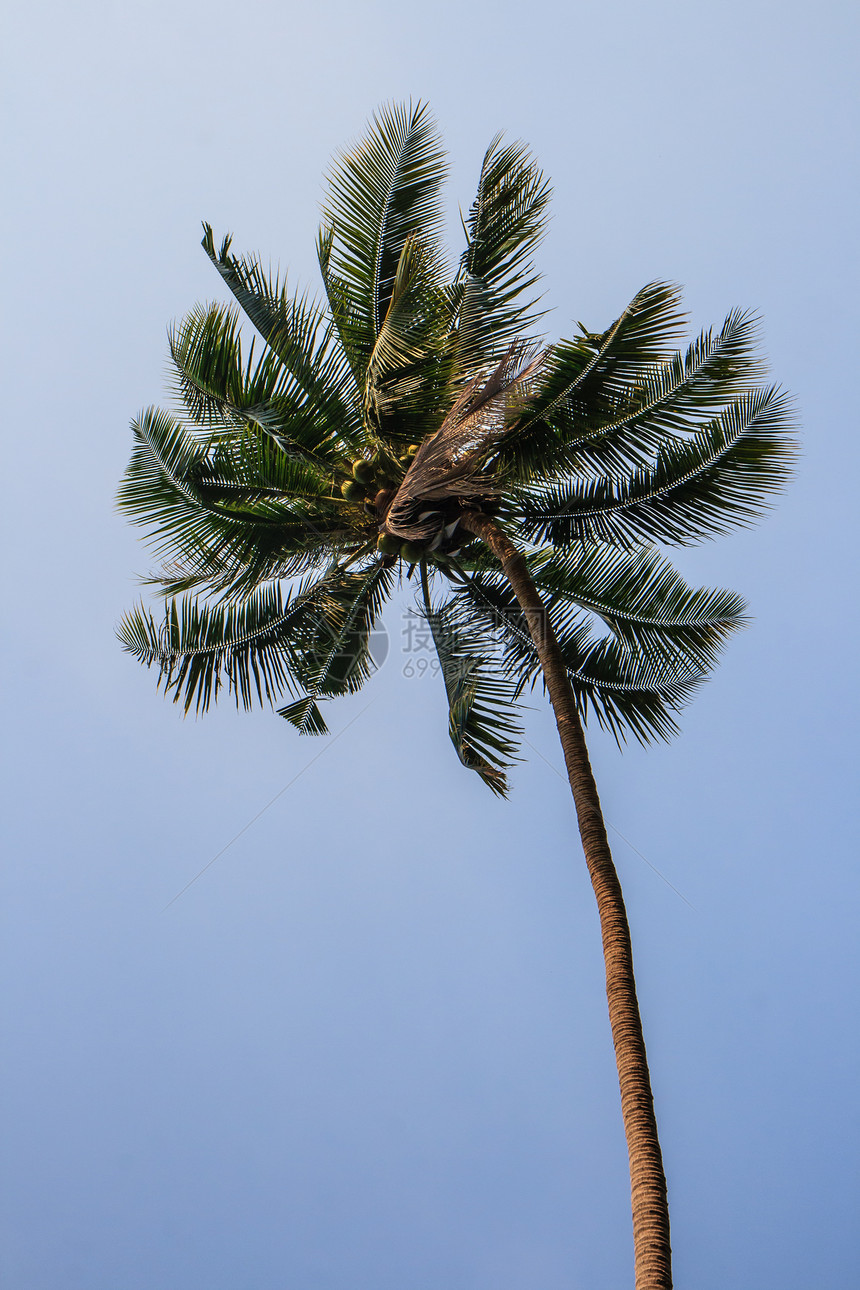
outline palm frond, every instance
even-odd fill
[[[686,350],[659,364],[646,363],[626,385],[614,374],[608,390],[593,378],[569,393],[537,422],[534,416],[558,375],[559,351],[577,363],[585,361],[589,350],[580,342],[564,342],[545,363],[548,379],[503,448],[501,460],[517,479],[533,483],[568,471],[611,472],[645,465],[667,438],[695,431],[706,419],[735,398],[750,391],[763,374],[764,366],[754,355],[758,319],[751,313],[738,310],[730,312],[719,332],[705,331]]]
[[[582,330],[582,335],[574,339],[560,342],[553,347],[539,391],[517,429],[517,449],[521,464],[529,447],[541,463],[558,442],[558,422],[574,434],[584,408],[592,420],[603,414],[610,416],[628,400],[631,386],[636,386],[655,366],[671,358],[673,341],[680,335],[684,318],[680,308],[680,292],[674,284],[652,282],[640,290],[622,314],[606,331],[599,335]]]
[[[673,716],[684,707],[706,675],[691,659],[689,648],[671,646],[665,639],[658,650],[646,648],[635,637],[596,636],[584,609],[574,602],[558,598],[551,599],[547,607],[580,712],[586,723],[590,710],[603,728],[609,729],[620,744],[630,732],[643,744],[657,738],[668,739],[679,731]],[[541,681],[541,664],[524,616],[506,579],[491,572],[470,576],[464,573],[454,593],[452,612],[459,623],[495,638],[502,652],[504,669],[515,683],[515,694]]]
[[[215,450],[185,429],[181,422],[161,410],[150,408],[132,423],[135,446],[118,492],[118,504],[134,521],[146,527],[155,550],[163,558],[189,566],[198,578],[207,567],[219,578],[229,570],[259,579],[278,575],[284,563],[299,555],[316,559],[321,549],[338,551],[346,535],[341,508],[316,497],[268,501],[263,505],[241,498],[226,505],[214,485],[215,496],[207,496],[207,486],[212,485]]]
[[[608,397],[621,395],[648,370],[671,357],[675,341],[681,334],[686,315],[682,312],[679,288],[674,284],[657,281],[648,284],[638,292],[622,314],[606,331],[599,335],[584,331],[578,341],[558,347],[556,369],[549,372],[540,400],[532,410],[532,417],[546,417],[562,409],[577,391],[582,398],[599,388]]]
[[[291,295],[277,272],[266,271],[257,257],[231,255],[232,238],[228,234],[217,251],[211,226],[204,222],[203,248],[243,311],[290,376],[295,388],[307,402],[324,412],[326,420],[341,424],[343,438],[357,442],[360,435],[360,403],[359,394],[331,317],[324,308],[304,294]]]
[[[329,733],[328,729],[317,704],[311,696],[306,696],[278,710],[278,714],[290,722],[301,734],[310,735],[325,735]]]
[[[434,268],[422,243],[410,236],[403,246],[388,307],[368,360],[365,382],[365,409],[368,421],[382,441],[395,448],[399,439],[422,438],[437,427],[451,399],[448,390],[451,374],[451,363],[446,344],[450,315],[447,297],[434,278]]]
[[[425,601],[420,611],[430,627],[445,686],[449,707],[449,735],[462,764],[469,769],[474,770],[493,792],[502,797],[507,796],[508,788],[505,772],[515,759],[521,728],[514,714],[517,710],[515,685],[493,663],[485,635],[470,634],[447,605],[433,607],[425,586]]]
[[[686,651],[677,651],[673,659],[664,653],[658,663],[614,638],[603,638],[589,645],[580,637],[560,640],[572,687],[586,723],[590,708],[601,727],[611,732],[619,746],[625,742],[627,733],[632,733],[640,744],[646,745],[658,739],[669,740],[680,732],[675,717],[689,702],[706,677],[702,672],[691,666]]]
[[[703,429],[689,439],[664,440],[653,467],[640,469],[622,478],[573,479],[543,490],[521,492],[522,530],[532,538],[558,546],[573,541],[604,541],[630,545],[642,540],[687,545],[750,523],[767,507],[767,497],[785,485],[795,448],[787,433],[791,425],[791,402],[785,394],[774,389],[752,391],[734,402]]]
[[[211,442],[205,458],[195,471],[194,483],[203,502],[216,502],[227,508],[240,508],[261,516],[277,517],[283,513],[283,508],[297,505],[312,508],[320,514],[334,519],[342,502],[334,497],[336,473],[312,459],[286,451],[255,423],[247,423],[230,436],[216,436]],[[337,473],[344,469],[339,463]]]
[[[330,466],[349,447],[351,437],[344,441],[344,428],[350,425],[341,401],[323,389],[321,398],[309,397],[274,351],[267,347],[255,363],[253,341],[246,358],[243,353],[237,310],[217,304],[195,307],[169,334],[169,345],[174,373],[173,387],[191,419],[211,433],[224,432],[229,435],[250,421],[272,436],[285,452]]]
[[[367,364],[389,308],[403,248],[409,238],[420,241],[429,262],[437,263],[439,276],[443,273],[437,239],[441,222],[440,187],[445,175],[444,151],[426,105],[410,106],[389,105],[378,112],[362,142],[338,156],[329,173],[329,193],[323,208],[324,223],[320,241],[320,265],[333,316],[358,385],[363,386]]]
[[[328,580],[325,600],[318,615],[305,620],[293,635],[293,645],[297,658],[297,675],[306,693],[314,699],[320,696],[329,697],[357,692],[376,669],[369,648],[370,634],[393,583],[394,571],[379,561],[374,561],[362,570],[334,575]]]
[[[530,557],[529,564],[533,579],[550,606],[563,603],[590,611],[606,625],[622,646],[658,664],[661,659],[686,657],[689,667],[703,674],[715,666],[720,651],[731,634],[747,625],[744,602],[736,593],[718,589],[692,588],[663,556],[649,548],[631,551],[609,546],[582,548],[576,545],[563,552],[545,551]]]
[[[297,634],[311,629],[325,609],[330,579],[323,579],[284,599],[278,585],[262,587],[240,604],[212,605],[191,596],[168,602],[160,624],[142,606],[123,617],[117,633],[125,649],[146,666],[159,667],[159,685],[188,711],[206,712],[225,683],[233,694],[237,705],[249,709],[257,702],[273,704],[280,694],[302,692],[294,677],[298,660],[294,643]]]
[[[459,370],[465,374],[498,362],[502,354],[541,316],[535,309],[537,298],[527,296],[539,280],[531,255],[545,232],[550,186],[522,142],[503,146],[501,134],[492,141],[484,157],[475,199],[463,224],[467,242],[451,292],[456,322],[455,341]]]

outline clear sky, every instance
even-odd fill
[[[388,617],[393,650],[371,686],[330,713],[335,740],[304,741],[274,715],[219,712],[185,722],[113,638],[151,558],[112,508],[136,412],[163,397],[166,323],[220,288],[199,244],[201,218],[315,286],[313,243],[326,162],[387,98],[428,98],[451,150],[451,245],[487,143],[498,128],[529,141],[554,182],[553,221],[541,255],[554,336],[605,328],[647,280],[682,281],[694,331],[740,306],[759,309],[773,376],[797,394],[804,449],[794,484],[759,528],[679,556],[690,579],[741,590],[756,617],[687,713],[675,744],[621,754],[597,729],[588,736],[628,904],[673,1216],[677,1285],[701,1290],[847,1290],[857,1285],[858,887],[853,779],[857,740],[856,424],[856,6],[846,3],[693,2],[324,4],[31,0],[7,15],[4,34],[4,608],[3,1152],[2,1259],[7,1290],[612,1290],[633,1284],[626,1159],[603,989],[598,929],[553,725],[537,697],[510,803],[499,803],[453,756],[440,683],[404,673],[401,606]],[[169,909],[168,902],[279,793],[277,799]]]

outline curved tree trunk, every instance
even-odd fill
[[[630,934],[621,888],[610,851],[600,803],[573,691],[555,634],[521,553],[488,516],[469,512],[461,518],[462,525],[484,541],[500,561],[526,619],[540,662],[556,721],[576,809],[584,853],[599,910],[604,954],[608,1008],[616,1059],[630,1170],[636,1290],[671,1290],[670,1231],[666,1187],[634,977]]]

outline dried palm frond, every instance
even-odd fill
[[[384,524],[384,530],[411,542],[428,542],[441,529],[444,519],[443,509],[426,508],[428,504],[493,495],[495,490],[490,480],[481,473],[489,452],[504,436],[510,425],[511,417],[531,390],[534,378],[545,362],[549,351],[527,342],[517,341],[488,375],[483,372],[466,385],[437,432],[421,445],[389,507]]]

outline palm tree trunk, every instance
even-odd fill
[[[635,983],[630,935],[621,888],[610,851],[600,803],[573,691],[557,640],[524,558],[489,516],[469,512],[461,518],[462,525],[485,542],[499,560],[526,619],[540,662],[556,721],[576,809],[584,853],[599,910],[604,955],[608,1008],[616,1059],[630,1171],[636,1290],[671,1290],[670,1232],[666,1185]]]

